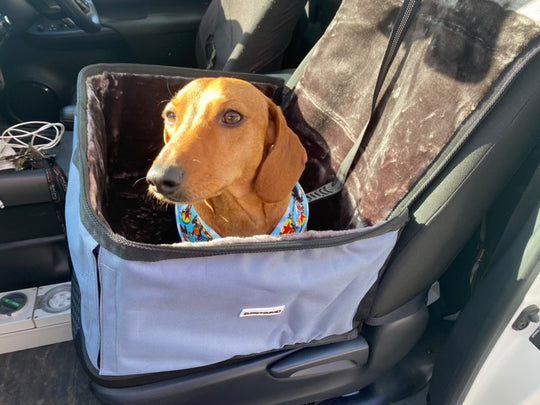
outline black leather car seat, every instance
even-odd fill
[[[243,0],[212,0],[205,13],[200,23],[196,43],[196,52],[198,67],[209,69],[242,72],[266,72],[280,69],[283,55],[292,38],[294,29],[301,16],[305,14],[304,7],[307,0],[265,0],[261,1]]]

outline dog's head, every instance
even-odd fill
[[[265,202],[280,202],[289,195],[304,169],[307,155],[298,138],[288,127],[280,108],[249,82],[231,78],[203,78],[192,81],[177,93],[163,110],[165,144],[147,174],[150,192],[159,199],[174,203],[196,203],[228,191],[239,197],[253,190]]]

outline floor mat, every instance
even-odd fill
[[[89,379],[83,370],[76,355],[72,341],[0,355],[0,404],[7,405],[33,404],[38,405],[99,405],[99,401],[94,397],[89,387]]]

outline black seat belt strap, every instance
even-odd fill
[[[306,194],[308,201],[311,202],[336,194],[342,190],[349,172],[358,153],[359,149],[368,127],[374,115],[380,91],[385,80],[389,69],[395,57],[409,27],[420,4],[421,0],[405,0],[395,21],[379,71],[373,95],[372,103],[369,117],[359,136],[341,164],[333,181],[321,187]]]

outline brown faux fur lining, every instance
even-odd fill
[[[357,208],[365,222],[372,224],[383,221],[434,160],[457,129],[476,107],[499,76],[540,31],[537,21],[506,9],[496,2],[483,0],[441,0],[423,2],[388,75],[376,112],[376,125],[365,137],[359,160],[347,183],[347,192],[352,200],[350,204],[325,202],[313,204],[312,211],[317,219],[327,218],[326,211],[342,210],[340,215],[331,214],[331,220],[311,225],[321,229],[344,228],[359,220],[354,216]],[[309,191],[332,180],[339,165],[367,121],[379,66],[382,60],[393,21],[402,2],[394,1],[344,1],[333,22],[318,45],[295,92],[295,96],[286,112],[289,123],[302,136],[309,151],[310,161],[302,181],[304,188]],[[506,7],[516,7],[516,1],[505,2]],[[341,224],[330,223],[339,217]]]

